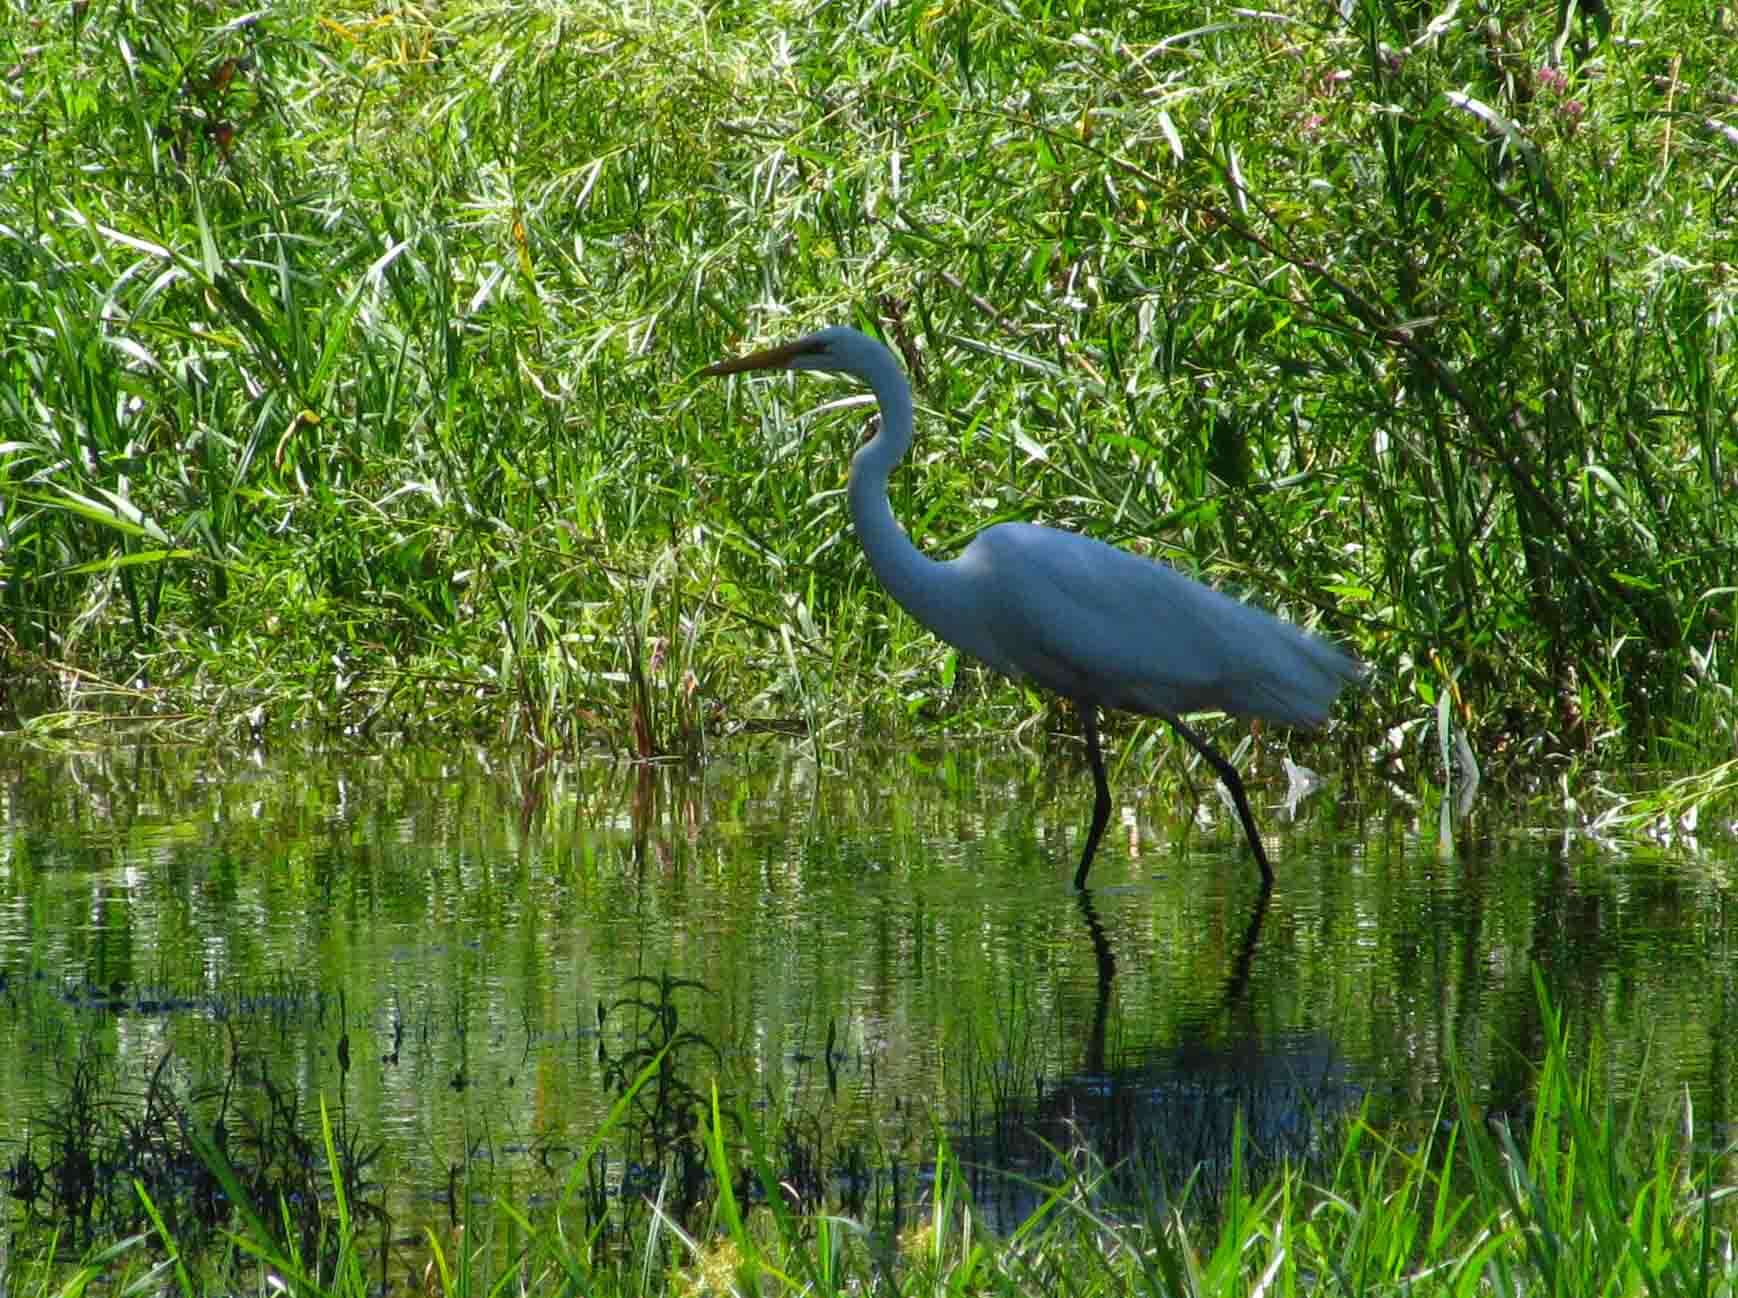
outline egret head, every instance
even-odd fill
[[[831,371],[868,378],[877,365],[889,364],[892,358],[882,344],[849,326],[831,326],[782,345],[716,363],[700,371],[704,376],[720,376],[750,371],[774,369]]]

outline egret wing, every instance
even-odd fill
[[[1304,725],[1320,724],[1339,689],[1360,674],[1357,662],[1329,643],[1194,580],[1166,565],[1073,533],[1027,524],[1002,524],[981,534],[958,560],[980,595],[986,637],[999,657],[990,662],[1079,701],[1150,714],[1175,715],[1210,709]]]

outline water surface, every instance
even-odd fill
[[[1449,849],[1402,804],[1343,779],[1304,805],[1294,825],[1271,805],[1285,785],[1274,770],[1255,796],[1280,883],[1268,899],[1223,808],[1145,789],[1128,769],[1086,900],[1070,886],[1091,783],[1072,759],[1001,748],[814,756],[778,739],[689,768],[590,761],[540,770],[482,753],[218,752],[137,745],[78,752],[0,749],[0,1162],[10,1160],[53,1110],[80,1051],[103,1051],[140,1094],[159,1066],[194,1087],[236,1061],[299,1087],[310,1118],[322,1096],[383,1147],[376,1170],[401,1216],[438,1215],[455,1171],[487,1164],[551,1193],[615,1098],[608,1063],[649,1027],[624,998],[667,999],[697,1042],[683,1066],[722,1084],[731,1100],[862,1132],[881,1150],[932,1150],[934,1121],[961,1122],[1016,1090],[1041,1123],[1128,1096],[1177,1137],[1163,1158],[1206,1157],[1233,1107],[1270,1147],[1307,1140],[1305,1114],[1365,1107],[1384,1121],[1429,1123],[1455,1065],[1483,1106],[1524,1112],[1544,1045],[1535,969],[1567,1022],[1576,1057],[1654,1121],[1674,1120],[1687,1096],[1708,1140],[1731,1131],[1738,980],[1729,857],[1695,843],[1620,852],[1549,825],[1519,823],[1495,797],[1476,807]]]

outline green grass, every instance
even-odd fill
[[[447,5],[436,9],[10,1],[0,18],[0,142],[0,650],[19,719],[47,729],[92,704],[203,729],[259,711],[260,724],[484,734],[551,749],[693,750],[706,725],[788,719],[830,736],[929,723],[1011,725],[1043,705],[955,663],[877,590],[851,540],[840,489],[862,413],[809,414],[836,394],[821,383],[696,384],[694,369],[738,348],[834,320],[878,326],[913,365],[922,427],[894,504],[924,548],[945,555],[993,519],[1047,520],[1159,555],[1344,640],[1378,668],[1363,725],[1426,715],[1450,688],[1482,749],[1703,763],[1733,690],[1734,164],[1738,151],[1733,15],[1690,0],[1612,3],[1596,19],[1570,5],[1283,4],[1261,12],[1195,4]]]
[[[567,1193],[556,1204],[465,1206],[449,1231],[432,1231],[383,1269],[338,1180],[324,1209],[325,1229],[310,1239],[249,1211],[239,1213],[223,1249],[185,1255],[149,1200],[153,1231],[93,1249],[77,1264],[55,1259],[55,1239],[21,1238],[0,1276],[22,1298],[73,1298],[97,1283],[113,1293],[229,1293],[241,1286],[314,1298],[362,1298],[382,1275],[402,1289],[406,1252],[422,1263],[421,1288],[451,1298],[488,1294],[831,1294],[1472,1295],[1730,1295],[1738,1292],[1731,1183],[1735,1147],[1711,1148],[1686,1106],[1680,1130],[1637,1131],[1621,1103],[1567,1063],[1565,1031],[1539,987],[1547,1042],[1529,1113],[1483,1113],[1459,1081],[1444,1099],[1445,1116],[1410,1138],[1355,1120],[1325,1184],[1285,1170],[1263,1185],[1248,1185],[1235,1163],[1220,1198],[1158,1206],[1110,1202],[1105,1172],[1085,1159],[1076,1174],[1051,1186],[1025,1222],[1000,1232],[986,1229],[946,1140],[939,1141],[928,1195],[914,1225],[876,1229],[815,1204],[797,1204],[774,1168],[770,1133],[752,1116],[731,1117],[714,1094],[695,1131],[714,1174],[710,1219],[687,1227],[652,1201],[634,1238],[609,1237],[580,1204],[591,1151],[602,1150],[664,1061],[651,1060],[579,1160]],[[210,1144],[206,1156],[237,1204],[249,1199]],[[328,1160],[336,1166],[331,1124],[323,1125]]]

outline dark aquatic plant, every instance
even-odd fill
[[[625,1209],[656,1198],[679,1221],[689,1221],[708,1197],[707,1160],[699,1139],[700,1115],[706,1101],[704,1088],[724,1062],[717,1045],[698,1032],[682,1025],[678,994],[707,989],[699,981],[675,978],[666,973],[656,978],[639,974],[626,980],[633,991],[598,1009],[598,1057],[606,1086],[630,1103],[619,1125],[626,1138],[620,1193]],[[618,1054],[608,1047],[611,1034],[626,1033]]]

